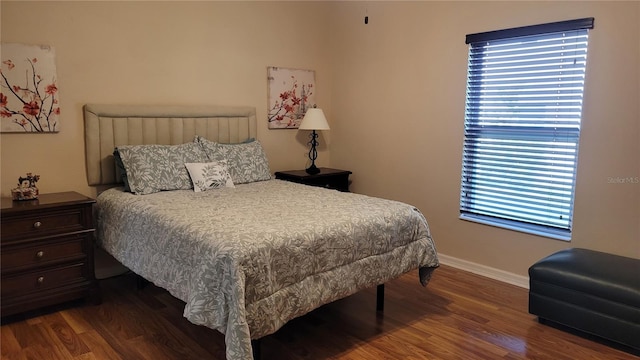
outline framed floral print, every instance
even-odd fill
[[[58,99],[58,89],[56,76],[55,57],[54,50],[49,46],[30,45],[7,43],[1,43],[2,57],[0,87],[0,132],[37,133],[54,133],[59,131],[59,119],[60,109]]]
[[[269,129],[298,129],[307,108],[312,107],[316,104],[315,99],[315,71],[311,70],[294,69],[274,67],[268,67],[268,117]]]

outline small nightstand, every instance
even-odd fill
[[[95,200],[74,192],[40,194],[38,200],[14,201],[10,198],[1,198],[0,248],[1,264],[1,316],[5,316],[81,298],[89,298],[95,303],[99,302],[98,286],[94,274],[92,206]]]
[[[345,192],[349,192],[349,175],[353,173],[350,171],[327,168],[320,168],[320,173],[312,175],[308,174],[303,170],[280,171],[275,173],[276,179],[284,180],[303,184],[307,185],[323,187],[337,190]]]

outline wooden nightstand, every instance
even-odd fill
[[[1,316],[6,316],[72,300],[87,297],[95,303],[99,302],[99,292],[94,273],[92,206],[95,200],[74,192],[40,194],[38,200],[14,201],[10,198],[1,198],[0,247],[1,265]]]
[[[320,168],[320,173],[312,175],[307,174],[304,170],[296,170],[275,172],[276,179],[284,180],[303,184],[307,185],[323,187],[337,190],[345,192],[349,192],[349,175],[353,173],[349,171],[327,168]]]

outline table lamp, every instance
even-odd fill
[[[328,123],[321,108],[309,108],[306,112],[304,117],[298,129],[299,130],[313,130],[309,136],[311,140],[307,143],[311,146],[308,156],[311,161],[311,166],[304,171],[311,175],[318,174],[321,170],[315,166],[315,161],[317,158],[317,152],[316,148],[318,144],[316,130],[330,130]]]

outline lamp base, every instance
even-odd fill
[[[320,173],[320,169],[315,166],[315,164],[312,164],[310,167],[305,170],[305,172],[311,175],[314,175]]]

